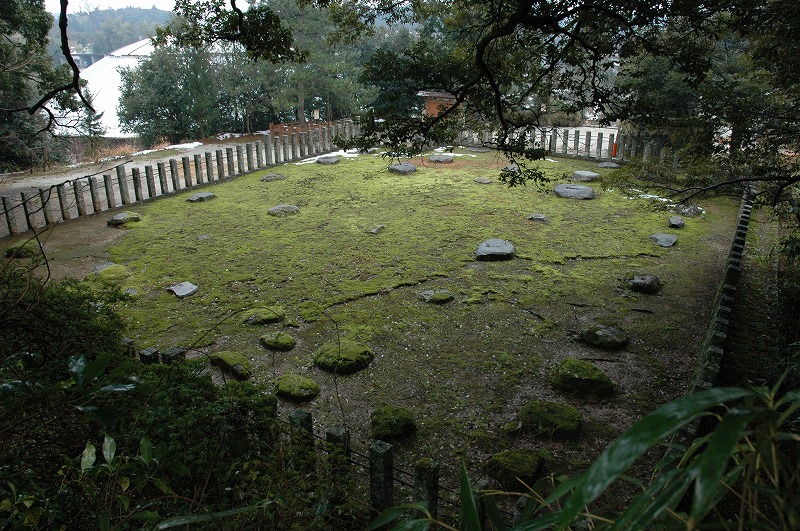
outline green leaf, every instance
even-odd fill
[[[166,519],[158,523],[155,527],[156,530],[169,529],[175,527],[186,526],[197,523],[213,521],[230,516],[253,511],[263,508],[267,505],[274,503],[272,500],[268,502],[250,506],[212,513],[179,516]]]
[[[504,531],[506,528],[503,522],[502,516],[498,508],[495,500],[493,496],[485,495],[481,495],[481,501],[486,509],[486,514],[492,525],[492,528],[496,531]],[[529,505],[532,500],[529,500]]]
[[[140,441],[140,455],[142,459],[146,465],[150,465],[153,455],[153,449],[152,445],[147,437],[143,436]]]
[[[573,494],[567,501],[562,510],[558,528],[563,528],[570,524],[583,509],[594,500],[638,458],[648,450],[674,433],[687,423],[701,415],[712,407],[725,402],[735,400],[751,394],[748,390],[740,388],[714,388],[682,397],[671,402],[648,414],[614,441],[598,458],[587,472]]]
[[[392,528],[392,531],[427,531],[430,527],[430,521],[426,519],[416,519],[418,520],[413,520],[402,522]]]
[[[68,370],[75,380],[79,385],[83,385],[84,381],[84,373],[86,364],[86,360],[84,356],[80,355],[71,357],[68,361]]]
[[[469,479],[465,464],[462,461],[460,476],[460,492],[461,502],[460,515],[461,529],[465,531],[481,531],[481,525],[474,494]]]
[[[81,471],[85,471],[91,468],[96,460],[96,448],[91,442],[87,442],[86,446],[81,455],[81,459],[80,463]]]
[[[105,459],[106,463],[111,464],[115,456],[116,447],[116,443],[114,439],[110,436],[106,434],[104,440],[102,448],[103,455]]]
[[[732,451],[745,434],[748,424],[758,415],[758,411],[733,409],[728,412],[720,423],[715,429],[703,453],[699,459],[699,472],[695,485],[691,511],[690,516],[698,523],[711,508],[710,501],[714,498],[718,498],[721,478],[726,471]]]
[[[138,387],[135,383],[127,384],[121,384],[110,384],[103,387],[98,391],[103,392],[126,392],[134,390]]]
[[[407,513],[409,509],[414,509],[422,511],[427,515],[428,513],[426,504],[422,503],[414,503],[412,504],[405,504],[385,509],[378,517],[373,520],[365,530],[368,531],[381,528],[400,518]]]
[[[140,511],[131,515],[131,517],[135,519],[144,521],[153,524],[157,523],[159,521],[160,517],[158,513],[153,511]]]

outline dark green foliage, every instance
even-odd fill
[[[579,410],[569,405],[555,402],[534,400],[525,404],[519,412],[518,416],[525,430],[538,434],[542,434],[557,437],[567,437],[575,435],[579,432],[581,425],[581,414]]]
[[[371,413],[370,420],[371,433],[373,438],[390,442],[410,436],[416,431],[416,423],[413,413],[409,410],[401,407],[391,406],[383,406],[376,409]]]

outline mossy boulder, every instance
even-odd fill
[[[571,358],[567,358],[554,369],[551,375],[551,383],[557,389],[570,393],[583,396],[588,395],[594,395],[600,397],[608,397],[613,395],[615,391],[615,386],[611,379],[600,369],[590,362]]]
[[[386,441],[390,441],[405,438],[413,434],[416,430],[416,425],[412,411],[403,408],[394,406],[383,406],[373,410],[371,417],[371,431],[373,438]]]
[[[636,292],[647,294],[657,294],[661,289],[661,283],[659,278],[655,274],[636,272],[628,272],[623,279],[624,285],[629,289]]]
[[[295,374],[284,374],[277,379],[276,384],[276,395],[282,398],[295,402],[304,402],[312,399],[318,395],[320,391],[320,387],[310,378]]]
[[[286,317],[285,311],[282,307],[276,306],[269,306],[267,307],[253,308],[243,313],[242,322],[249,325],[261,325],[282,322]]]
[[[271,350],[288,351],[292,350],[296,344],[296,339],[289,334],[281,331],[273,331],[275,332],[270,332],[260,337],[260,343],[263,347]]]
[[[529,489],[525,486],[531,486],[541,478],[544,464],[547,458],[545,451],[527,448],[502,451],[492,456],[486,464],[485,469],[487,474],[498,482],[505,489],[510,491],[525,492]]]
[[[251,373],[251,365],[248,359],[241,353],[233,351],[221,351],[210,355],[211,364],[219,367],[225,372],[240,380],[244,380],[250,377]]]
[[[104,284],[109,285],[120,284],[132,275],[126,266],[119,264],[109,264],[99,269],[94,275],[94,279]]]
[[[314,355],[314,363],[321,369],[339,374],[351,374],[364,369],[371,363],[374,358],[374,353],[369,347],[359,342],[348,340],[342,340],[339,342],[335,341],[327,343],[320,348]]]
[[[4,253],[4,258],[25,259],[35,258],[41,254],[40,246],[35,242],[28,242],[24,244],[7,248]]]
[[[619,327],[607,325],[599,323],[594,324],[581,330],[579,334],[581,340],[591,345],[607,350],[619,350],[625,347],[629,340],[627,334]]]
[[[566,437],[575,435],[580,431],[581,423],[581,414],[579,410],[569,405],[550,401],[533,400],[523,406],[518,415],[524,429],[535,434],[542,434],[555,437]]]

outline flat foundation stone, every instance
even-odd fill
[[[548,219],[544,214],[538,213],[530,213],[526,218],[526,220],[536,222],[546,223],[550,221]]]
[[[428,161],[435,163],[452,163],[454,160],[453,156],[448,154],[434,154],[429,157]]]
[[[513,244],[509,241],[496,238],[492,238],[484,241],[480,244],[475,252],[475,256],[477,260],[482,260],[486,261],[495,260],[504,260],[512,258],[514,255],[515,249]]]
[[[389,166],[389,172],[395,173],[403,175],[407,175],[416,172],[416,165],[409,163],[400,163],[398,164],[393,164]]]
[[[263,182],[270,182],[274,181],[285,180],[286,178],[284,175],[276,173],[270,173],[263,176],[259,179]]]
[[[657,245],[664,247],[670,247],[674,245],[677,240],[677,236],[672,234],[658,233],[650,235],[650,239]]]
[[[474,182],[480,184],[487,185],[485,184],[490,184],[494,181],[492,179],[483,177],[479,177],[474,179]]]
[[[195,285],[187,281],[185,281],[178,284],[171,286],[168,290],[175,294],[179,298],[183,298],[189,296],[193,294],[198,290],[198,286]]]
[[[336,156],[332,156],[328,155],[329,156],[324,156],[318,157],[317,162],[317,163],[325,165],[331,165],[339,163],[340,159]]]
[[[300,208],[294,205],[281,204],[273,207],[268,210],[268,214],[272,216],[281,217],[289,215],[297,214]]]
[[[592,171],[581,170],[577,171],[574,171],[572,175],[572,181],[589,182],[594,181],[600,178],[600,174]]]
[[[600,162],[598,165],[599,168],[615,169],[621,167],[621,165],[613,162],[605,161],[607,162]]]
[[[561,184],[554,187],[554,192],[560,197],[584,200],[595,199],[595,194],[594,189],[588,186],[573,184]]]
[[[107,226],[121,226],[129,222],[141,221],[140,215],[136,213],[132,212],[124,212],[117,214],[107,220]]]
[[[208,192],[200,192],[194,194],[187,198],[187,202],[202,202],[210,200],[216,197],[214,193]]]

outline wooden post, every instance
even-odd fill
[[[131,169],[134,192],[134,198],[136,202],[143,202],[142,183],[140,169],[135,167]]]
[[[203,157],[199,154],[195,154],[193,158],[195,174],[195,181],[197,185],[201,185],[204,181],[203,176]]]
[[[24,192],[20,193],[21,202],[23,209],[27,230],[33,230],[34,228],[31,220],[31,216],[29,207],[29,203],[30,199],[26,197]]]
[[[256,166],[259,170],[264,166],[263,157],[263,144],[260,140],[255,142]]]
[[[254,170],[253,149],[253,143],[246,143],[245,146],[246,159],[247,167],[247,171],[249,172]],[[242,170],[240,173],[244,173]]]
[[[178,192],[180,189],[179,178],[177,164],[177,159],[170,159],[169,161],[170,173],[173,190],[173,192]]]
[[[117,207],[116,199],[115,194],[113,188],[113,183],[110,175],[103,175],[105,194],[107,201],[107,206],[109,210]]]
[[[71,219],[70,210],[70,203],[69,201],[65,183],[60,183],[56,188],[59,205],[62,218],[65,221]]]
[[[382,441],[375,441],[369,449],[370,500],[372,508],[379,513],[385,509],[390,507],[394,504],[393,493],[393,449],[392,445]]]
[[[217,176],[216,174],[218,180],[224,178],[224,169],[223,150],[215,150],[216,161],[217,171]]]
[[[123,206],[130,203],[130,195],[127,183],[126,174],[124,166],[116,166],[116,172],[120,195],[120,200]]]
[[[191,176],[191,171],[190,158],[187,156],[183,156],[181,160],[182,165],[182,169],[184,181],[184,187],[187,189],[191,189],[193,186]]]
[[[152,199],[156,197],[156,190],[153,169],[151,165],[147,165],[145,168],[145,176],[148,192],[148,199]]]
[[[204,152],[205,163],[206,179],[208,183],[212,183],[214,179],[213,174],[213,165],[212,156],[210,152]]]
[[[52,187],[47,189],[39,189],[38,192],[41,208],[44,220],[45,226],[48,226],[54,223],[54,222],[50,206],[51,206],[53,196],[52,195]]]
[[[226,148],[227,167],[228,173],[226,177],[231,178],[235,176],[235,170],[234,155],[233,148]],[[237,149],[240,149],[240,146],[237,146]]]
[[[588,131],[585,134],[585,154],[586,158],[591,158],[591,133],[592,132]]]
[[[415,465],[415,485],[417,492],[417,499],[427,503],[428,509],[435,518],[438,512],[439,492],[439,484],[440,466],[438,462],[428,458],[422,458]]]
[[[84,189],[85,185],[79,180],[75,180],[73,183],[73,189],[75,197],[77,212],[79,218],[87,215],[87,211],[86,206],[84,195]]]
[[[161,195],[165,195],[169,193],[168,182],[166,171],[165,162],[157,162],[157,169],[158,173],[161,192]]]

